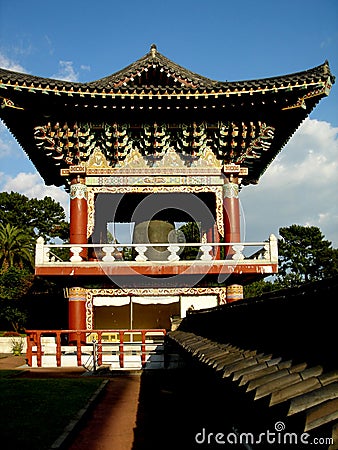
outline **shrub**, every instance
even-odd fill
[[[18,356],[20,356],[21,355],[23,350],[24,342],[23,338],[19,338],[19,339],[12,338],[11,348],[12,350],[13,355]]]

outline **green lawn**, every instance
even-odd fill
[[[5,450],[16,450],[20,449],[31,450],[41,450],[48,449],[59,436],[67,424],[87,402],[102,382],[102,380],[96,378],[48,379],[22,379],[11,376],[5,371],[0,371],[0,401],[2,413],[0,423],[0,449]]]

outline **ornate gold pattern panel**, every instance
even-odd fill
[[[5,98],[1,96],[0,95],[0,100],[2,100],[2,102],[0,106],[2,108],[6,108],[4,107],[20,110],[24,110],[24,108],[22,107],[16,106],[12,100]]]
[[[72,300],[78,301],[76,300],[84,300],[86,295],[86,291],[85,288],[79,287],[70,287],[69,290],[68,294],[70,302]]]
[[[226,299],[227,287],[197,287],[195,288],[136,288],[114,289],[86,289],[86,324],[88,329],[93,329],[93,298],[97,296],[111,296],[115,297],[132,296],[172,296],[189,295],[193,296],[204,295],[217,295],[219,305],[226,303]]]
[[[89,329],[93,329],[93,302],[92,295],[89,294],[87,290],[86,303],[86,328]]]
[[[88,187],[88,211],[87,234],[87,239],[91,236],[94,230],[95,222],[95,195],[100,193],[115,194],[144,193],[154,194],[167,193],[189,193],[193,194],[204,193],[214,193],[216,201],[216,223],[218,231],[221,236],[224,236],[223,207],[223,185],[218,186],[116,186],[94,187]]]
[[[239,198],[239,187],[237,183],[230,182],[223,184],[223,194],[224,198]]]
[[[224,177],[220,175],[216,176],[190,175],[192,176],[176,175],[157,175],[135,176],[91,176],[86,178],[86,182],[87,186],[148,186],[146,185],[155,186],[165,186],[176,185],[180,186],[184,185],[191,186],[195,185],[199,186],[203,185],[207,186],[214,185],[223,185],[224,181]]]
[[[258,136],[253,138],[249,145],[243,150],[245,150],[239,158],[238,157],[236,163],[242,163],[246,161],[250,161],[250,159],[259,159],[264,151],[265,152],[269,150],[275,133],[275,128],[271,126],[268,126],[264,123],[258,122],[259,126],[259,132]],[[253,123],[251,127],[254,127]]]
[[[125,160],[130,163],[130,153],[136,150],[144,157],[144,161],[147,167],[152,167],[162,160],[169,150],[174,151],[170,156],[178,155],[184,166],[189,167],[200,159],[206,161],[204,154],[213,155],[214,164],[219,167],[222,162],[226,164],[233,163],[250,163],[250,159],[259,158],[263,152],[268,150],[274,137],[274,127],[260,121],[240,122],[219,121],[215,123],[200,122],[171,124],[167,123],[149,123],[132,125],[127,123],[69,123],[49,122],[35,127],[33,133],[38,149],[55,160],[62,160],[69,165],[82,165],[90,167],[96,167],[102,164],[114,168],[123,166]]]
[[[330,90],[332,86],[332,83],[330,78],[324,83],[320,84],[317,88],[312,90],[304,95],[298,98],[297,102],[291,105],[282,108],[282,110],[286,110],[290,109],[301,108],[305,109],[307,108],[306,101],[307,100],[311,98],[323,95],[329,95]]]
[[[71,200],[76,199],[87,199],[87,192],[88,190],[86,185],[81,183],[75,183],[77,184],[72,184],[70,187],[70,198]]]

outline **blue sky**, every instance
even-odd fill
[[[334,0],[263,1],[187,0],[164,2],[151,0],[120,2],[114,0],[91,2],[78,1],[0,0],[0,66],[36,75],[83,82],[98,79],[119,70],[147,53],[152,43],[156,43],[159,51],[169,58],[191,70],[214,79],[231,81],[281,75],[308,69],[329,60],[332,73],[338,76],[338,2]],[[242,188],[241,196],[243,211],[243,233],[245,240],[265,239],[271,232],[278,234],[279,227],[294,224],[319,226],[327,238],[338,247],[338,184],[337,180],[338,140],[338,88],[336,83],[328,98],[324,98],[262,178],[258,186]],[[0,190],[15,190],[30,196],[51,195],[67,207],[67,194],[56,187],[45,187],[29,160],[5,128],[0,126]]]

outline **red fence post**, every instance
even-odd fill
[[[30,367],[32,366],[32,355],[33,337],[33,333],[27,331],[27,338],[26,336],[27,342],[27,349],[26,354],[27,358],[27,362]]]
[[[120,330],[119,333],[120,342],[119,347],[119,358],[120,368],[124,368],[124,331],[122,330]]]
[[[77,365],[80,366],[82,365],[81,350],[81,333],[80,331],[76,331],[76,338],[77,356]]]
[[[40,367],[41,367],[42,361],[42,355],[41,338],[41,334],[38,330],[36,335],[37,337],[36,341],[37,347],[37,366]]]
[[[145,342],[146,334],[147,330],[142,330],[141,332],[142,336],[141,353],[141,362],[142,368],[144,368],[146,364],[146,347]]]
[[[98,366],[101,366],[102,364],[102,331],[97,331],[98,337],[98,345],[97,349],[98,349],[97,353],[98,355],[97,362]]]
[[[56,333],[56,359],[57,367],[61,367],[61,333],[62,332],[58,331]]]

